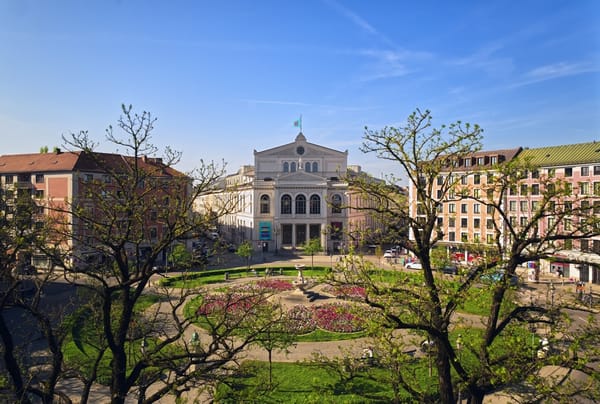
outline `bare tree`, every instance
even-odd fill
[[[136,393],[140,402],[156,402],[168,393],[179,395],[191,388],[213,381],[250,341],[251,337],[233,341],[230,329],[219,329],[220,333],[211,333],[206,349],[196,350],[186,340],[196,317],[185,317],[182,312],[188,297],[197,294],[198,290],[173,290],[159,287],[155,282],[162,274],[161,265],[175,243],[188,244],[191,237],[208,227],[207,222],[214,218],[192,213],[192,205],[198,195],[211,189],[225,171],[211,162],[185,175],[173,169],[181,155],[167,148],[162,158],[152,157],[158,152],[151,142],[155,119],[148,113],[135,114],[130,106],[123,106],[116,132],[111,126],[107,131],[106,140],[121,150],[120,155],[96,152],[97,145],[85,131],[64,138],[65,145],[79,154],[81,174],[78,187],[82,191],[64,205],[53,206],[56,234],[71,242],[63,246],[59,260],[70,282],[88,291],[90,301],[95,301],[93,317],[98,321],[87,338],[96,347],[86,346],[89,361],[95,364],[82,377],[87,383],[81,402],[86,402],[88,390],[96,383],[103,358],[110,358],[110,385],[111,403],[123,403],[129,394]],[[139,309],[145,296],[157,295],[161,302],[144,310]],[[225,206],[213,214],[219,215],[225,213]]]

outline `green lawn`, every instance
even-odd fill
[[[273,390],[268,390],[268,362],[244,362],[241,375],[218,385],[216,402],[221,403],[257,402],[266,403],[346,403],[350,404],[367,403],[387,403],[391,402],[393,395],[392,391],[384,376],[387,370],[377,367],[373,367],[359,373],[354,378],[347,377],[343,378],[337,373],[318,364],[300,363],[273,363]],[[408,398],[404,393],[401,400],[405,403]]]
[[[296,277],[299,271],[293,266],[272,266],[264,265],[263,267],[255,266],[252,268],[256,271],[256,275],[245,267],[241,267],[197,272],[190,272],[182,275],[165,278],[160,281],[161,286],[177,288],[193,288],[208,284],[221,283],[228,284],[225,278],[227,273],[230,280],[244,278],[250,280],[257,279],[265,277],[265,269],[269,268],[274,271],[274,277],[280,276],[289,277],[291,276]],[[330,267],[316,266],[313,268],[306,267],[303,272],[305,278],[314,278],[326,276],[330,272]]]

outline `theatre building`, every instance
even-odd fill
[[[318,238],[325,252],[340,252],[347,248],[348,213],[347,209],[348,185],[342,178],[348,170],[360,172],[360,168],[347,165],[348,152],[336,150],[309,142],[303,134],[299,133],[293,142],[260,151],[254,151],[254,166],[242,166],[238,172],[225,178],[220,188],[199,198],[196,204],[197,211],[219,210],[216,205],[232,207],[228,213],[219,217],[218,232],[224,239],[236,245],[245,241],[251,241],[256,250],[272,252],[283,249],[293,249],[301,246],[311,239]]]

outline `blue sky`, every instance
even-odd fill
[[[153,142],[161,148],[168,145],[184,153],[179,169],[186,171],[199,165],[199,160],[226,160],[229,173],[237,170],[241,164],[253,164],[253,152],[293,141],[298,131],[292,124],[301,115],[307,141],[349,152],[349,162],[375,175],[397,171],[397,167],[359,152],[365,125],[372,129],[400,125],[415,108],[432,110],[435,126],[459,120],[478,124],[484,128],[484,148],[490,149],[578,143],[600,139],[600,1],[350,1],[346,0],[254,1],[60,1],[0,0],[0,154],[37,152],[41,146],[60,146],[62,134],[87,129],[95,139],[102,140],[105,128],[118,119],[121,103],[132,104],[138,110],[149,110],[158,119]]]

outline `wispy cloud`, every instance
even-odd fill
[[[238,100],[249,104],[266,104],[270,105],[291,106],[297,106],[311,108],[327,109],[331,110],[342,111],[362,111],[375,110],[381,108],[380,106],[369,105],[364,107],[358,106],[349,106],[326,104],[309,103],[296,101],[277,100],[259,99],[242,99]]]
[[[553,64],[542,66],[532,70],[525,75],[535,80],[546,80],[560,77],[576,75],[583,73],[593,72],[599,70],[599,66],[595,66],[590,63],[572,63],[561,62]]]
[[[514,69],[514,64],[512,59],[508,57],[498,56],[496,54],[505,48],[505,43],[499,40],[487,44],[471,54],[463,57],[451,59],[445,63],[451,66],[456,66],[462,68],[469,68],[481,70],[491,76],[497,77],[511,73]]]
[[[362,31],[370,35],[380,43],[374,45],[384,45],[386,49],[371,49],[355,51],[348,51],[344,53],[352,53],[368,57],[370,65],[365,66],[364,71],[360,75],[357,81],[364,82],[390,78],[400,77],[411,73],[414,69],[407,66],[407,62],[431,56],[428,52],[416,52],[403,49],[388,37],[377,29],[362,17],[353,11],[334,0],[324,0],[328,5],[340,15],[348,20]]]
[[[521,80],[514,83],[509,87],[514,88],[537,83],[549,80],[589,73],[600,72],[600,65],[590,62],[568,63],[570,62],[559,62],[557,63],[551,64],[538,67],[531,70],[524,75],[522,80]]]
[[[334,0],[325,0],[325,2],[341,15],[346,18],[350,21],[355,25],[365,32],[376,37],[386,45],[390,47],[395,48],[396,44],[370,24],[363,18],[357,14],[353,11],[345,7]]]

